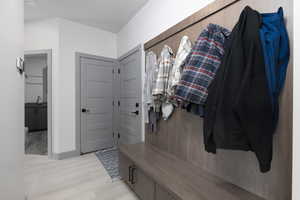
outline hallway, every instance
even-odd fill
[[[136,200],[137,198],[123,182],[119,181],[112,182],[102,165],[94,154],[89,154],[84,156],[63,160],[50,160],[47,156],[25,155],[25,174],[26,194],[29,200],[109,200]]]

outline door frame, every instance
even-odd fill
[[[118,60],[116,59],[88,54],[79,52],[75,52],[75,119],[76,125],[75,129],[76,139],[76,152],[82,153],[81,142],[81,64],[80,62],[81,58],[97,59],[98,60],[113,62],[118,66]]]
[[[47,138],[48,142],[47,146],[48,150],[47,149],[48,157],[52,159],[53,157],[53,127],[52,118],[53,114],[52,93],[52,67],[53,69],[52,62],[52,49],[46,49],[42,50],[34,50],[24,51],[24,58],[27,56],[43,54],[41,55],[47,55],[47,92],[48,90],[47,99]]]
[[[139,79],[138,81],[140,84],[138,90],[139,88],[139,106],[140,104],[139,110],[141,114],[140,116],[141,121],[139,127],[139,128],[141,132],[141,137],[142,141],[145,141],[145,126],[143,122],[144,121],[143,117],[144,115],[143,96],[143,81],[145,66],[145,62],[143,62],[144,58],[145,54],[144,56],[143,45],[141,44],[137,45],[137,46],[121,56],[117,59],[119,63],[119,67],[121,70],[121,75],[122,73],[122,68],[121,61],[131,55],[135,53],[138,53],[139,62],[141,66]],[[120,80],[118,81],[121,81],[121,77]],[[119,98],[120,100],[120,95]]]

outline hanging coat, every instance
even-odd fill
[[[168,96],[170,97],[174,96],[175,90],[179,82],[182,75],[182,65],[184,64],[187,57],[191,51],[192,47],[192,42],[190,41],[188,36],[183,36],[180,43],[179,47],[177,51],[176,57],[174,61],[174,64],[170,73],[169,78],[167,92]]]
[[[196,42],[188,56],[185,61],[181,78],[177,86],[175,93],[175,98],[187,102],[197,104],[202,106],[206,103],[207,95],[207,89],[214,78],[217,71],[220,65],[222,58],[224,54],[224,44],[226,40],[230,33],[230,31],[216,24],[209,24],[200,34]]]
[[[262,14],[262,25],[260,28],[260,34],[264,55],[267,79],[273,107],[273,117],[275,122],[275,126],[277,125],[279,114],[279,96],[282,89],[284,85],[289,59],[290,54],[289,41],[288,35],[284,20],[283,9],[281,6],[276,13],[266,13]]]
[[[174,62],[173,52],[171,48],[168,46],[166,44],[162,50],[159,62],[158,72],[156,81],[152,91],[152,96],[153,94],[154,98],[155,111],[158,112],[162,111],[162,116],[164,120],[167,120],[169,116],[170,116],[174,109],[172,103],[168,102],[168,95],[167,91],[170,72],[172,71],[172,69]]]
[[[270,171],[272,156],[272,143],[274,130],[274,126],[272,118],[272,108],[270,94],[268,89],[263,52],[260,39],[259,30],[261,23],[261,14],[247,6],[242,12],[238,21],[225,45],[225,54],[222,61],[216,76],[209,88],[204,123],[204,133],[205,147],[208,152],[216,153],[217,148],[223,149],[253,151],[256,155],[259,162],[260,170],[264,172]]]
[[[152,95],[152,91],[155,84],[156,79],[157,79],[158,68],[157,59],[157,55],[153,52],[151,51],[146,54],[146,63],[145,68],[144,85],[143,91],[144,99],[143,97],[144,113],[144,117],[145,123],[149,123],[149,112],[152,106],[153,108],[154,106],[154,99]]]

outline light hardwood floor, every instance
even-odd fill
[[[46,157],[48,156],[25,155],[25,173],[26,193],[28,197],[28,200],[136,200],[138,199],[128,187],[122,181],[116,181],[112,182],[109,176],[99,161],[94,154],[90,154],[79,157],[63,160],[51,160]]]

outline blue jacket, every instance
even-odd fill
[[[270,13],[262,14],[262,22],[260,30],[260,34],[263,50],[265,63],[265,67],[269,90],[273,108],[273,115],[276,126],[277,124],[279,113],[279,96],[282,89],[284,85],[290,54],[289,44],[289,40],[287,32],[284,21],[283,9],[280,7],[277,13]]]

